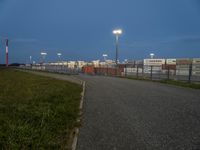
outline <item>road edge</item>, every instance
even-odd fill
[[[78,123],[80,123],[82,112],[83,114],[83,105],[85,94],[85,88],[86,82],[84,81],[82,81],[82,90],[80,103],[79,108],[80,112],[79,113],[80,116],[77,120]],[[74,136],[72,144],[72,150],[76,150],[76,148],[78,140],[78,136],[80,131],[79,127],[76,127],[74,132]]]

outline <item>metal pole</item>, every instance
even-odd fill
[[[118,44],[119,38],[119,37],[116,33],[116,58],[115,62],[117,66],[118,62],[118,50],[119,42]]]
[[[107,77],[108,75],[108,63],[107,65]]]
[[[150,77],[152,81],[152,76],[153,66],[151,66],[151,72]]]
[[[8,67],[8,39],[6,39],[6,67]]]
[[[127,65],[125,63],[125,78],[127,75]]]
[[[142,78],[144,78],[144,65],[142,65]]]
[[[32,56],[30,56],[30,65],[32,65]]]
[[[170,69],[168,64],[168,67],[167,78],[169,81],[170,73]]]
[[[192,70],[192,62],[189,66],[189,73],[188,82],[191,83]]]
[[[59,67],[58,71],[59,73],[62,69],[62,65],[60,68],[61,58],[62,57],[58,56],[59,58],[58,65],[58,69]]]

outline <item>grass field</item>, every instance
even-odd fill
[[[9,69],[0,69],[0,149],[62,149],[66,146],[69,141],[69,136],[71,131],[75,126],[79,126],[76,122],[79,113],[79,109],[80,95],[82,89],[80,85],[78,85],[68,82],[45,77],[43,77]]]

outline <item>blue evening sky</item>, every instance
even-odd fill
[[[11,62],[28,62],[30,54],[35,61],[39,61],[41,51],[48,52],[47,61],[55,61],[58,59],[56,53],[61,52],[63,60],[87,60],[102,59],[102,54],[107,53],[110,59],[114,59],[115,55],[115,39],[112,30],[116,28],[122,28],[124,32],[120,39],[120,60],[129,59],[142,59],[148,57],[149,53],[153,53],[160,58],[200,57],[200,0],[0,0],[0,63],[4,63],[5,59],[5,46],[3,39],[7,37],[10,39],[9,54]]]

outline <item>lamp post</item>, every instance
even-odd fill
[[[61,53],[57,53],[57,55],[59,59],[60,63],[61,61],[61,56],[62,54]]]
[[[116,55],[115,62],[117,66],[118,63],[118,58],[119,44],[119,37],[122,33],[122,30],[120,29],[117,29],[113,30],[113,33],[116,37]]]
[[[47,54],[46,52],[41,52],[42,61],[42,65],[45,61],[45,58]]]
[[[30,61],[30,65],[32,65],[32,56],[29,57]]]
[[[155,55],[154,53],[150,53],[150,58],[153,59]]]
[[[103,56],[105,63],[106,61],[106,57],[108,57],[108,55],[106,54],[101,55]]]
[[[62,54],[61,53],[57,53],[58,59],[59,57],[58,64],[58,68],[60,68],[60,66],[59,66],[61,62],[61,56]],[[62,67],[61,65],[61,69],[62,71]]]
[[[8,67],[8,62],[9,64],[8,59],[9,59],[8,56],[8,42],[9,42],[7,38],[6,41],[6,67]]]

